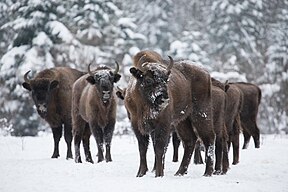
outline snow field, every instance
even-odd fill
[[[53,143],[52,134],[42,136],[18,138],[14,137],[0,137],[0,192],[14,192],[19,191],[24,192],[51,191],[55,192],[72,191],[78,192],[93,191],[109,191],[142,192],[147,191],[151,192],[160,191],[170,192],[191,191],[213,191],[217,192],[230,191],[236,192],[251,191],[284,191],[288,191],[288,184],[287,180],[288,176],[288,153],[287,155],[288,136],[284,135],[261,135],[261,149],[255,149],[252,142],[247,150],[240,150],[240,162],[238,165],[230,165],[230,169],[226,175],[207,177],[202,176],[205,168],[204,165],[198,165],[190,164],[187,175],[180,177],[174,175],[181,162],[172,163],[172,141],[169,145],[166,156],[164,174],[164,178],[155,178],[155,174],[151,172],[154,161],[154,153],[151,143],[148,150],[147,157],[149,170],[145,176],[141,178],[136,178],[139,164],[139,158],[137,141],[134,136],[114,136],[111,150],[113,162],[108,163],[104,162],[93,164],[87,163],[77,164],[72,160],[66,160],[66,145],[63,138],[60,143],[60,158],[56,159],[50,159],[53,151]],[[91,136],[91,150],[94,161],[97,161],[96,155],[97,153],[95,140]],[[82,160],[85,160],[83,150],[81,145]],[[179,157],[182,158],[183,150],[181,146]],[[231,164],[232,156],[231,150],[229,154]]]

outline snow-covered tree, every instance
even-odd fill
[[[6,118],[8,124],[13,123],[14,135],[36,134],[40,122],[28,93],[21,86],[23,75],[26,71],[32,69],[32,75],[45,68],[57,66],[68,66],[75,67],[81,70],[86,70],[88,64],[95,59],[97,64],[104,64],[114,67],[115,60],[119,62],[122,75],[120,86],[124,88],[130,75],[129,70],[132,63],[132,58],[139,50],[150,49],[157,51],[164,56],[169,55],[179,59],[189,59],[204,65],[211,71],[213,76],[223,80],[247,81],[256,83],[262,88],[263,94],[262,104],[260,106],[260,115],[263,132],[279,132],[282,128],[287,127],[287,86],[288,15],[288,2],[284,0],[205,0],[201,1],[193,0],[158,0],[154,1],[146,0],[140,2],[135,0],[112,0],[108,1],[96,0],[71,0],[67,1],[51,0],[47,1],[33,0],[2,0],[0,4],[0,98],[0,119]],[[120,112],[121,119],[126,118],[125,108]],[[33,129],[32,133],[26,132]]]
[[[137,31],[142,34],[146,37],[146,41],[137,45],[141,49],[147,49],[158,50],[158,52],[165,52],[169,50],[170,45],[171,41],[169,41],[173,38],[172,31],[176,29],[173,26],[173,16],[172,12],[173,8],[173,2],[170,0],[156,0],[158,1],[145,0],[140,2],[134,0],[130,0],[126,5],[126,10],[129,10],[129,16],[136,19]]]
[[[288,44],[288,1],[277,0],[276,2],[267,1],[266,20],[267,26],[267,30],[266,39],[268,43],[268,47],[266,52],[267,62],[265,68],[265,72],[261,79],[260,79],[263,85],[261,87],[263,91],[263,102],[266,105],[262,105],[260,113],[261,118],[264,122],[262,126],[266,128],[265,131],[269,133],[277,132],[278,134],[282,129],[287,129],[288,125],[288,91]]]
[[[4,0],[0,2],[0,58],[6,53],[8,45],[9,45],[12,39],[11,32],[7,30],[2,29],[1,26],[7,22],[8,21],[13,19],[8,13],[8,8],[14,3],[10,0]]]
[[[8,8],[7,12],[14,20],[8,20],[1,28],[1,30],[6,30],[14,35],[13,40],[10,44],[8,52],[3,56],[0,62],[0,67],[1,91],[1,99],[1,113],[13,126],[13,130],[12,134],[17,135],[36,135],[41,122],[32,107],[33,105],[28,93],[20,86],[23,81],[23,76],[26,71],[31,70],[35,73],[37,71],[54,66],[53,58],[50,52],[53,44],[59,41],[57,34],[53,34],[53,28],[51,28],[51,24],[56,20],[59,9],[58,1],[48,1],[24,0],[19,2],[17,2]]]
[[[263,12],[264,6],[262,0],[256,1],[244,0],[240,1],[234,0],[215,0],[211,7],[211,15],[209,18],[209,32],[210,40],[214,46],[211,51],[211,55],[215,61],[219,61],[220,65],[220,68],[229,68],[231,62],[227,62],[235,59],[235,62],[238,66],[238,70],[247,73],[247,79],[252,80],[256,74],[261,74],[264,64],[265,44],[263,45],[264,25]],[[221,66],[226,63],[229,65]]]

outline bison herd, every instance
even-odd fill
[[[256,149],[260,147],[259,136],[260,132],[256,122],[257,115],[261,97],[261,90],[254,84],[238,82],[237,83],[221,82],[211,77],[206,69],[187,60],[175,60],[170,56],[166,59],[154,51],[145,50],[138,53],[134,56],[133,65],[130,69],[131,76],[127,87],[115,89],[113,84],[118,82],[121,77],[119,73],[119,65],[116,61],[115,70],[105,65],[99,65],[92,70],[91,65],[96,63],[90,63],[86,73],[66,67],[58,67],[41,71],[32,79],[28,79],[29,70],[24,76],[23,87],[30,91],[38,113],[51,126],[54,140],[54,150],[52,158],[59,158],[59,142],[62,135],[62,124],[64,128],[64,137],[67,144],[67,159],[73,158],[71,148],[72,138],[74,138],[75,162],[81,164],[80,147],[82,141],[86,161],[93,163],[90,148],[90,136],[93,135],[96,141],[98,150],[98,162],[104,161],[108,162],[112,161],[110,149],[116,119],[117,97],[123,100],[133,130],[138,142],[140,161],[137,177],[143,177],[148,170],[146,157],[150,136],[152,141],[155,155],[154,169],[156,178],[164,175],[165,153],[171,137],[174,151],[173,156],[173,162],[178,161],[178,149],[182,140],[184,152],[180,166],[175,175],[186,175],[193,152],[195,151],[194,163],[203,163],[201,156],[201,146],[204,146],[206,166],[204,176],[210,176],[214,174],[225,174],[229,168],[228,152],[232,143],[233,150],[233,164],[237,164],[239,160],[239,135],[241,131],[244,136],[244,142],[243,149],[247,148],[252,135]]]

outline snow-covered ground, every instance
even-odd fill
[[[204,165],[197,165],[191,164],[188,170],[188,174],[181,177],[173,175],[177,170],[180,163],[172,163],[172,149],[170,144],[167,152],[164,172],[165,176],[161,178],[155,178],[153,173],[150,170],[143,178],[136,178],[136,173],[138,169],[139,159],[137,142],[134,136],[114,136],[112,146],[112,156],[113,162],[109,163],[104,162],[96,164],[85,163],[79,164],[74,163],[74,160],[66,160],[66,146],[64,140],[61,140],[60,147],[60,153],[61,157],[58,159],[51,159],[53,146],[52,135],[48,134],[43,136],[19,138],[13,137],[0,137],[0,192],[33,192],[37,191],[58,192],[68,192],[73,191],[78,192],[95,191],[100,192],[104,191],[143,192],[154,192],[159,191],[163,192],[200,191],[213,191],[217,192],[230,191],[236,192],[265,191],[269,192],[288,191],[288,152],[287,148],[288,144],[288,136],[282,135],[261,135],[261,148],[256,150],[251,142],[248,150],[241,150],[240,155],[240,162],[237,166],[232,166],[226,175],[208,177],[203,177],[204,169]],[[150,169],[153,167],[154,158],[152,146],[149,146],[148,155],[148,165]],[[94,160],[96,160],[96,145],[94,140],[91,136],[91,144]],[[183,150],[180,151],[182,157]]]

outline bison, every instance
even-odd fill
[[[215,151],[216,161],[214,174],[225,174],[228,170],[229,166],[228,151],[228,145],[227,147],[228,138],[226,126],[225,121],[225,116],[226,104],[227,100],[225,90],[226,92],[228,88],[228,84],[227,86],[212,78],[212,105],[213,123],[213,127],[216,134]],[[172,136],[174,153],[173,154],[173,162],[178,162],[178,150],[180,141],[175,131]],[[198,139],[196,144],[194,158],[194,162],[197,164],[202,164],[203,162],[200,151],[200,146],[201,140]]]
[[[254,141],[255,148],[259,148],[260,146],[260,131],[258,127],[257,122],[258,108],[261,101],[261,90],[257,85],[250,83],[238,82],[236,83],[230,83],[230,85],[236,86],[242,92],[243,96],[243,104],[242,109],[240,113],[241,125],[243,130],[244,140],[243,149],[247,149],[251,136],[253,137]]]
[[[105,156],[106,162],[112,161],[110,149],[116,118],[116,105],[117,107],[116,95],[114,89],[114,83],[118,82],[121,76],[119,73],[119,65],[116,61],[116,68],[114,71],[110,68],[106,66],[98,66],[94,71],[90,71],[90,63],[88,66],[88,74],[87,74],[80,78],[74,83],[72,93],[72,119],[75,153],[75,163],[81,163],[80,148],[81,139],[83,142],[84,150],[86,158],[86,161],[93,163],[90,151],[89,142],[90,134],[92,133],[96,140],[98,151],[98,162],[104,161],[103,148],[104,143],[105,145],[106,152]]]
[[[225,118],[226,126],[227,128],[229,141],[228,142],[228,147],[229,149],[232,142],[233,152],[233,160],[232,164],[234,165],[239,163],[239,137],[241,129],[240,114],[240,113],[242,109],[243,99],[243,95],[241,91],[235,86],[231,84],[229,84],[229,88],[226,92],[227,96],[227,100]]]
[[[198,67],[190,65],[183,61],[174,63],[172,57],[169,57],[170,62],[162,60],[160,54],[150,51],[141,51],[134,56],[134,66],[129,69],[132,76],[125,92],[124,103],[130,119],[133,130],[137,138],[140,157],[140,165],[137,173],[137,177],[141,177],[145,175],[148,169],[147,166],[146,155],[149,142],[149,135],[151,136],[155,154],[155,177],[164,176],[164,160],[166,148],[170,137],[171,130],[177,128],[178,134],[183,141],[185,147],[182,161],[176,175],[182,175],[186,173],[196,141],[196,134],[201,138],[206,148],[206,158],[207,162],[204,175],[209,176],[213,174],[215,133],[212,125],[213,119],[211,112],[211,79],[209,73]]]
[[[54,140],[54,150],[52,158],[59,158],[59,142],[62,135],[62,125],[64,125],[64,137],[67,144],[67,154],[66,159],[73,158],[71,149],[72,135],[71,105],[71,96],[72,86],[75,81],[85,73],[72,68],[64,67],[55,67],[57,68],[46,69],[40,72],[32,79],[28,79],[28,75],[30,71],[26,72],[24,76],[24,81],[22,85],[23,87],[32,93],[32,98],[35,104],[37,111],[41,118],[45,119],[52,129],[53,136]]]

